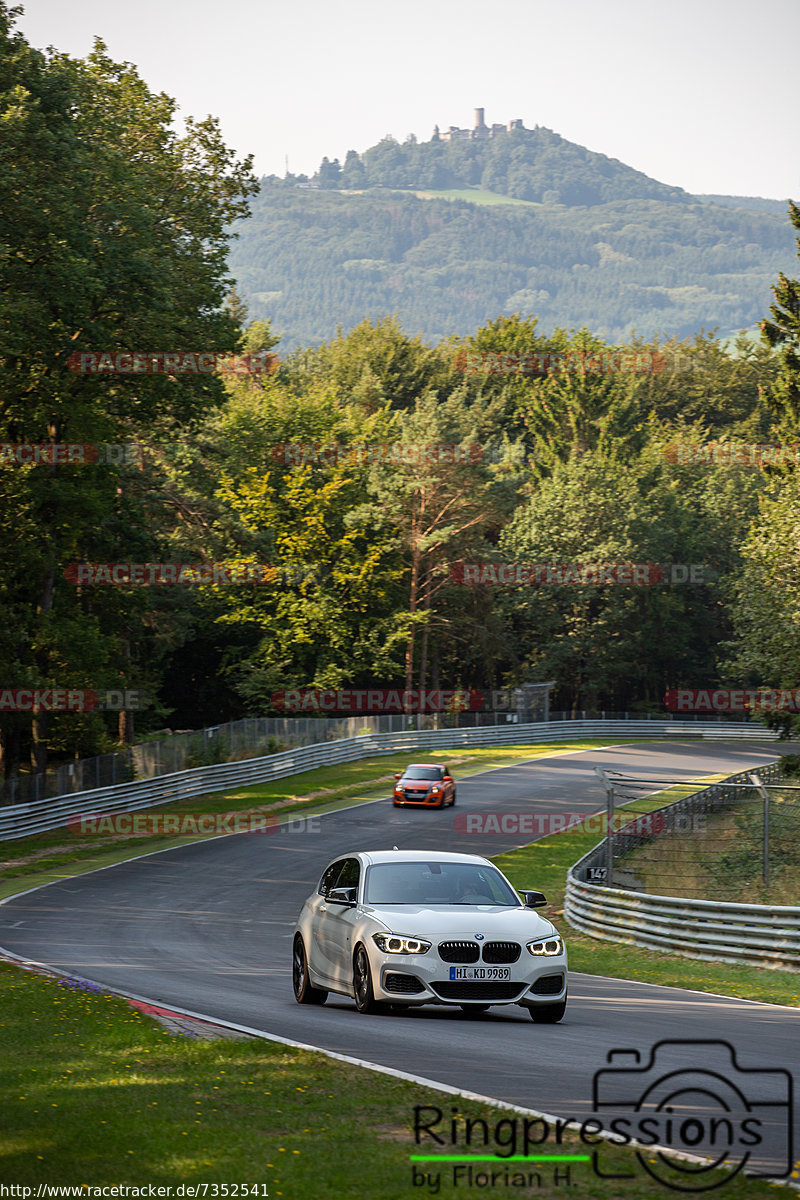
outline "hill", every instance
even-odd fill
[[[388,137],[361,155],[349,151],[344,166],[325,159],[314,179],[267,177],[248,220],[239,223],[228,263],[253,317],[271,319],[285,352],[303,344],[316,344],[365,318],[396,312],[406,330],[432,341],[469,333],[498,314],[519,311],[538,316],[541,330],[586,326],[612,341],[661,333],[686,336],[704,328],[719,327],[723,335],[754,324],[766,311],[778,272],[794,266],[794,242],[788,217],[770,209],[781,202],[731,197],[695,197],[539,128],[514,130],[490,139],[398,143]]]
[[[778,215],[785,215],[788,207],[786,200],[779,200],[759,197],[736,196],[713,194],[702,194],[694,197],[702,202],[720,205],[724,207],[739,208],[755,211],[772,213]]]

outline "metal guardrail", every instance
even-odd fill
[[[577,720],[390,733],[373,733],[301,747],[259,758],[195,768],[166,775],[23,804],[0,808],[0,840],[9,840],[63,827],[73,820],[91,815],[129,812],[232,788],[254,785],[322,766],[332,765],[378,754],[406,753],[431,748],[452,748],[576,740],[588,737],[691,737],[776,739],[777,733],[759,725],[731,722]]]
[[[567,875],[564,915],[571,926],[595,938],[632,944],[709,961],[724,961],[800,969],[800,907],[714,901],[654,895],[589,882],[581,878],[589,868],[603,865],[607,859],[607,844],[605,838],[571,867]],[[722,806],[735,792],[725,784],[751,784],[749,773],[743,772],[647,814],[652,817],[657,813],[681,814],[710,812]],[[627,848],[644,843],[654,835],[640,832],[642,819],[630,822],[635,831],[626,835],[624,827],[612,835],[612,840],[623,839]],[[776,780],[780,774],[777,763],[758,770],[761,781]]]
[[[21,774],[13,772],[0,782],[0,805],[15,805],[74,794],[228,761],[243,760],[290,748],[362,735],[366,732],[385,733],[458,727],[492,726],[562,720],[701,720],[705,722],[727,719],[722,715],[654,714],[601,711],[549,711],[545,703],[530,710],[484,709],[478,711],[347,715],[248,717],[196,730],[177,731],[89,758],[71,760],[43,771]],[[527,694],[550,685],[528,684],[517,690]],[[491,694],[493,699],[514,689],[502,689]]]
[[[776,967],[800,969],[800,907],[776,907],[653,896],[572,882],[568,885],[569,897],[565,905],[565,915],[572,926],[597,938],[629,943],[703,960],[761,964]]]

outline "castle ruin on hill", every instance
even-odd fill
[[[518,129],[524,129],[523,121],[519,119],[510,120],[505,125],[501,123],[494,123],[490,126],[485,124],[484,117],[484,108],[474,108],[474,123],[472,129],[463,129],[450,125],[447,130],[441,131],[438,125],[434,126],[432,141],[439,141],[474,140],[490,138]]]

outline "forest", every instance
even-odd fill
[[[691,332],[616,338],[570,317],[550,327],[533,293],[502,315],[474,317],[466,332],[416,332],[389,311],[346,308],[333,273],[325,287],[332,312],[341,304],[341,329],[299,345],[247,308],[227,242],[231,226],[260,219],[250,161],[236,161],[212,119],[174,131],[172,102],[151,93],[130,64],[115,64],[101,45],[84,61],[29,48],[1,3],[0,105],[8,133],[0,162],[0,209],[6,214],[0,383],[0,750],[5,775],[104,750],[162,728],[194,728],[247,715],[269,715],[286,689],[424,688],[486,691],[554,679],[553,708],[663,712],[668,690],[712,687],[797,688],[800,683],[800,509],[796,468],[800,438],[800,286],[754,243],[773,219],[775,253],[785,240],[775,217],[725,209],[754,273],[771,275],[772,296],[752,318],[762,320],[762,337],[725,339],[693,320]],[[473,206],[384,197],[375,202],[374,257],[415,253],[439,222],[456,273],[461,233],[482,214]],[[496,226],[482,225],[487,282],[498,268],[498,251],[524,262],[526,241],[558,269],[564,245],[520,226],[508,249],[513,209]],[[22,693],[147,696],[143,707],[17,705]],[[683,236],[680,222],[663,235],[662,255],[677,287],[696,248],[671,249]],[[308,311],[317,295],[310,252],[285,232],[284,252],[308,281]],[[598,251],[587,229],[569,251],[589,267]],[[348,254],[364,256],[363,232],[353,228]],[[507,289],[517,287],[530,268],[508,268]],[[74,370],[75,356],[85,352],[96,369]],[[630,249],[646,233],[620,230]],[[694,202],[677,197],[674,211],[689,214]],[[800,210],[790,205],[791,224],[800,233]],[[312,207],[327,196],[303,193]],[[419,270],[436,271],[422,252]]]

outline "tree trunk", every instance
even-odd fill
[[[42,710],[36,705],[33,712],[32,727],[31,764],[35,772],[45,772],[47,764],[48,712]],[[53,604],[55,575],[54,567],[50,567],[45,578],[37,611],[39,616],[50,612]],[[38,656],[38,665],[41,682],[45,679],[48,673],[47,650]]]
[[[421,554],[419,547],[419,533],[421,526],[421,514],[415,514],[412,519],[411,538],[411,552],[412,556],[409,604],[409,611],[412,617],[416,614],[418,602],[419,582]],[[413,684],[416,624],[412,621],[407,644],[405,662],[405,687],[407,691],[411,691]]]
[[[134,716],[131,710],[124,709],[119,711],[118,724],[118,740],[121,745],[132,744],[134,739]],[[121,683],[121,690],[126,693],[130,676],[131,645],[129,636],[126,636],[122,645],[122,650],[126,664],[125,678]]]
[[[7,782],[19,776],[19,770],[21,759],[21,730],[12,718],[5,729],[0,726],[0,779]]]
[[[129,745],[133,743],[134,737],[134,716],[132,711],[124,709],[119,711],[118,726],[118,740],[121,745]]]
[[[419,686],[421,692],[426,683],[429,639],[429,619],[427,619],[422,629],[421,640],[419,674]],[[431,600],[431,574],[429,569],[425,577],[423,606],[426,610],[430,610]]]

